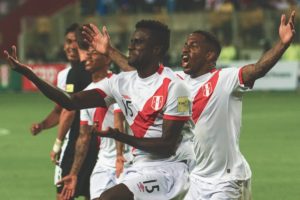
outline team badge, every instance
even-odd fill
[[[209,82],[202,86],[203,88],[203,96],[207,97],[210,96],[211,92],[212,94],[212,86],[210,82]]]
[[[188,97],[184,96],[185,97],[179,97],[177,98],[178,102],[178,112],[185,112],[189,111],[189,101]]]
[[[153,96],[152,99],[151,107],[156,111],[161,109],[163,105],[163,96]]]
[[[70,93],[74,92],[74,84],[67,84],[66,87],[66,92]]]

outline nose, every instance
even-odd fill
[[[185,43],[182,49],[182,52],[188,52],[189,50],[189,46],[186,44]]]

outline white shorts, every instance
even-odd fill
[[[165,163],[165,162],[158,166],[134,166],[130,167],[124,171],[122,178],[119,182],[125,184],[134,195],[134,200],[164,200],[173,199],[186,193],[189,187],[189,176],[188,167],[184,162]]]
[[[91,175],[90,180],[90,195],[91,199],[99,198],[102,193],[106,190],[116,185],[118,181],[116,176],[115,169],[101,166],[97,163]]]
[[[235,181],[231,181],[216,183],[209,183],[202,181],[196,177],[192,176],[190,177],[191,181],[191,185],[187,194],[184,199],[185,200],[221,200],[219,199],[226,200],[251,200],[251,182],[249,178],[249,180],[241,181],[242,180]]]

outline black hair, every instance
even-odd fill
[[[76,32],[76,28],[77,30],[79,28],[79,24],[78,23],[74,23],[72,24],[68,27],[67,27],[65,31],[65,35],[66,35],[71,32]]]
[[[210,46],[208,47],[216,53],[216,55],[217,59],[220,54],[221,50],[221,48],[222,48],[220,43],[216,36],[209,32],[201,30],[197,30],[191,33],[194,34],[194,33],[202,35],[205,38],[205,42]]]
[[[160,45],[162,47],[161,56],[164,56],[167,52],[169,48],[170,42],[170,30],[167,25],[155,20],[142,20],[138,22],[137,22],[135,26],[136,29],[138,29],[142,28],[147,29],[151,32],[151,36],[156,44]]]

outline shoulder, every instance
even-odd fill
[[[56,76],[60,77],[67,76],[67,75],[71,69],[71,66],[68,64],[64,69],[57,73],[59,74]]]

